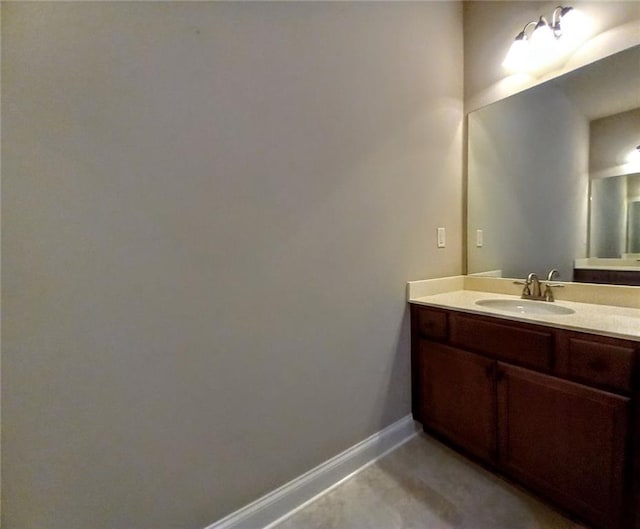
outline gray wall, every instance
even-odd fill
[[[573,259],[585,256],[588,182],[588,121],[560,89],[547,85],[534,88],[469,114],[468,205],[469,242],[468,247],[468,272],[472,273],[501,269],[505,277],[523,277],[531,271],[546,276],[550,269],[557,268],[564,280],[572,279]],[[483,229],[484,243],[480,249],[475,246],[476,229]]]
[[[100,3],[8,3],[3,5],[3,346],[2,371],[3,529],[153,529],[203,527],[331,457],[409,412],[409,335],[404,289],[406,280],[461,273],[462,12],[460,3]],[[436,226],[447,228],[447,248],[436,249]]]

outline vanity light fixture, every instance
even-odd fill
[[[552,13],[551,23],[543,16],[539,17],[538,21],[532,21],[526,24],[523,29],[515,38],[502,65],[509,70],[525,70],[532,67],[536,67],[549,60],[556,51],[557,42],[561,40],[575,45],[576,37],[580,35],[583,24],[580,13],[572,7],[558,6]]]

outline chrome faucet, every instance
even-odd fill
[[[552,287],[563,287],[563,285],[551,282],[559,274],[556,269],[552,269],[549,273],[545,284],[544,285],[544,294],[542,291],[542,285],[536,273],[530,273],[525,281],[516,281],[513,283],[524,286],[521,296],[522,299],[526,299],[533,300],[553,302],[554,298]]]

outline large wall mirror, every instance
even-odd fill
[[[574,276],[574,261],[591,258],[623,259],[636,257],[640,249],[640,175],[640,162],[630,157],[640,141],[640,46],[636,46],[470,113],[468,117],[468,152],[467,265],[469,274],[500,270],[504,277],[524,277],[532,271],[543,277],[553,267],[560,271],[562,280],[571,281]]]

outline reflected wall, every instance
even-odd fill
[[[557,268],[565,281],[572,276],[573,258],[586,252],[587,199],[588,191],[588,121],[560,90],[552,87],[537,87],[526,92],[480,110],[469,115],[469,204],[468,215],[469,237],[469,274],[499,268],[506,277],[522,277],[531,271],[545,276],[550,269]],[[482,230],[483,245],[479,247],[476,243],[477,230]]]

